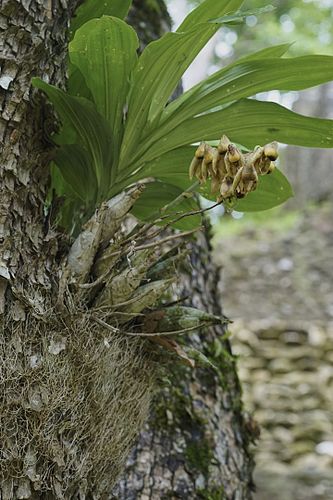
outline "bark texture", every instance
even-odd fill
[[[194,370],[170,365],[169,370],[161,381],[161,389],[156,395],[151,416],[129,461],[127,470],[116,491],[114,498],[128,500],[136,499],[147,500],[177,498],[241,500],[251,499],[254,486],[252,480],[253,458],[249,449],[258,436],[255,422],[242,411],[241,390],[237,375],[235,358],[231,354],[229,342],[222,327],[213,327],[200,334],[192,334],[185,342],[204,354],[215,367],[201,367]],[[210,259],[209,229],[190,248],[190,261],[182,270],[181,278],[182,292],[186,303],[215,314],[222,314],[217,292],[219,271]]]
[[[57,240],[45,221],[44,206],[46,186],[48,179],[47,165],[50,159],[50,145],[45,142],[45,133],[52,124],[46,110],[37,104],[31,88],[31,77],[40,76],[55,84],[63,84],[66,70],[66,30],[74,10],[78,4],[79,0],[48,1],[44,2],[32,1],[3,0],[1,4],[1,66],[0,89],[1,103],[0,138],[2,145],[0,171],[1,180],[0,237],[1,247],[0,274],[2,278],[0,310],[4,310],[5,304],[4,292],[10,280],[13,284],[10,292],[28,302],[32,301],[37,310],[43,310],[43,298],[45,287],[50,289],[52,285],[49,272],[56,266]],[[12,300],[6,304],[11,310],[13,317],[25,315],[16,301]]]

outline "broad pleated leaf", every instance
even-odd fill
[[[132,214],[144,221],[151,221],[158,218],[160,209],[174,200],[183,192],[183,190],[173,185],[162,182],[152,182],[147,185],[143,193],[135,204],[132,210]],[[176,212],[187,213],[193,211],[198,210],[198,205],[195,200],[191,198],[187,198],[178,203],[162,214],[176,214],[161,223],[163,225],[173,220],[177,217]],[[183,218],[177,222],[173,223],[171,227],[184,230],[189,230],[201,226],[201,219],[200,215],[192,215]]]
[[[234,64],[237,64],[241,62],[249,61],[253,59],[263,59],[277,57],[282,57],[289,49],[294,43],[283,43],[285,44],[280,44],[268,47],[255,52],[251,53],[239,58]]]
[[[57,165],[53,160],[50,164],[51,178],[51,190],[55,191],[58,196],[63,196],[61,197],[66,198],[78,201],[78,194],[73,190],[71,185],[66,181]]]
[[[172,117],[173,123],[207,111],[216,107],[242,98],[251,96],[263,91],[276,90],[288,91],[293,90],[301,90],[333,80],[333,56],[318,56],[314,55],[285,59],[278,58],[268,59],[255,59],[231,65],[215,73],[200,84],[196,86],[194,92],[192,89],[181,97],[183,105],[178,107],[177,114]],[[170,115],[177,106],[176,102],[166,110],[166,115]],[[169,128],[173,128],[171,122]]]
[[[86,214],[90,215],[89,208],[87,211],[87,204],[81,200],[70,184],[66,182],[61,172],[55,163],[51,162],[50,166],[51,174],[51,180],[50,193],[52,193],[51,200],[53,196],[54,191],[61,202],[61,209],[59,210],[55,209],[55,214],[52,216],[55,217],[54,222],[67,230],[70,235],[72,235],[77,232],[81,224],[82,218],[82,214]]]
[[[291,186],[285,175],[280,170],[275,169],[273,173],[265,176],[259,176],[259,181],[258,186],[255,191],[247,194],[245,198],[237,200],[233,208],[240,211],[247,212],[260,211],[270,209],[283,203],[293,196],[293,191]],[[202,196],[212,201],[216,200],[216,194],[212,194],[210,190],[210,182],[206,183],[197,190]]]
[[[295,113],[277,104],[249,99],[243,99],[221,110],[186,120],[172,130],[169,134],[165,134],[162,139],[153,144],[141,159],[145,161],[150,161],[172,149],[203,140],[211,140],[220,138],[222,134],[226,134],[233,142],[237,142],[251,148],[258,144],[264,144],[275,140],[283,143],[311,147],[329,148],[333,146],[333,120],[308,117]]]
[[[110,130],[106,121],[97,111],[92,103],[86,99],[72,96],[55,87],[44,82],[38,78],[33,78],[33,85],[45,92],[55,108],[63,125],[64,130],[68,132],[68,137],[63,133],[58,136],[58,143],[67,144],[76,143],[88,151],[92,159],[92,169],[95,174],[100,191],[101,198],[106,194],[104,189],[108,187],[110,183],[110,172],[111,158],[110,141],[111,135]]]
[[[71,22],[70,31],[70,38],[74,37],[75,31],[85,23],[92,19],[100,18],[101,16],[105,15],[117,17],[121,19],[125,18],[132,2],[131,0],[85,0],[78,8]]]
[[[285,44],[280,46],[269,48],[241,59],[240,63],[235,63],[219,71],[178,98],[166,107],[157,130],[151,134],[137,150],[135,161],[155,142],[165,141],[165,137],[183,121],[201,113],[205,113],[211,109],[263,91],[275,89],[284,90],[300,90],[329,81],[333,78],[333,56],[307,56],[290,59],[275,58],[271,59],[263,59],[264,55],[275,54],[282,55],[289,45]]]
[[[189,180],[189,166],[193,157],[197,146],[185,146],[170,151],[162,155],[157,157],[151,161],[140,164],[140,162],[137,163],[138,169],[133,175],[130,167],[128,177],[126,177],[126,169],[121,173],[125,173],[125,177],[121,184],[115,186],[116,191],[123,188],[129,183],[136,182],[148,177],[153,177],[161,181],[172,184],[186,191],[194,182]]]
[[[188,172],[190,163],[194,155],[196,148],[195,146],[186,146],[175,149],[153,160],[145,165],[140,173],[141,176],[154,177],[160,180],[174,185],[184,190],[186,190],[194,181],[190,181]]]
[[[148,45],[140,57],[133,73],[132,89],[129,101],[129,108],[121,155],[121,163],[123,167],[129,164],[132,156],[135,151],[148,123],[153,123],[160,115],[164,107],[183,74],[195,57],[218,29],[220,25],[207,22],[209,18],[229,12],[239,8],[243,0],[220,0],[219,2],[207,0],[189,15],[191,19],[196,16],[196,11],[203,12],[198,22],[184,21],[182,26],[191,31],[181,32],[181,26],[177,33],[167,33],[159,40]]]
[[[196,95],[208,80],[204,80],[191,88],[182,94],[174,100],[163,110],[163,114],[160,121],[162,122],[169,118],[178,122],[177,123],[186,118],[185,113],[178,114],[180,113],[175,114],[175,111],[182,106],[181,110],[186,106],[187,102],[191,103],[191,97]],[[292,44],[287,43],[273,46],[263,49],[254,53],[249,54],[240,58],[236,62],[229,65],[224,69],[223,68],[222,73],[226,70],[231,68],[241,63],[245,63],[257,59],[277,58],[281,57],[285,54]],[[212,76],[216,75],[218,73],[214,73]],[[172,117],[169,115],[175,115]]]
[[[212,20],[213,18],[227,14],[233,13],[240,8],[244,1],[226,0],[205,0],[195,9],[191,11],[178,28],[177,31],[179,33],[192,29],[200,23]]]
[[[286,176],[279,170],[276,168],[272,174],[259,177],[259,185],[256,191],[248,194],[245,198],[238,201],[236,209],[243,212],[252,212],[270,209],[283,203],[293,196],[293,190]]]
[[[278,104],[248,99],[244,99],[220,112],[222,123],[226,122],[231,123],[226,132],[228,136],[233,137],[235,141],[245,145],[250,148],[254,147],[258,144],[264,144],[275,140],[282,143],[308,147],[329,148],[333,148],[333,120],[309,117],[295,113]]]
[[[89,100],[93,102],[93,98],[91,93],[80,70],[75,66],[69,62],[69,77],[67,83],[67,91],[70,95],[80,97],[84,97]]]
[[[114,17],[103,16],[99,19],[94,19],[86,23],[77,31],[73,40],[70,44],[69,52],[71,61],[80,71],[84,77],[87,86],[90,90],[99,113],[104,116],[110,125],[112,132],[112,147],[115,164],[123,132],[123,117],[129,86],[130,74],[137,60],[138,38],[133,29],[123,21]]]
[[[231,12],[240,7],[244,0],[220,0],[218,1],[206,0],[189,14],[178,28],[176,33],[182,33],[186,31],[196,30],[198,26],[203,23],[216,23],[216,21],[212,21],[212,17],[219,14],[220,15]],[[173,85],[172,82],[172,78],[167,91],[161,89],[160,96],[156,95],[155,99],[156,105],[154,111],[154,106],[151,106],[149,116],[150,120],[153,121],[158,112],[163,108],[182,75],[189,65],[189,61],[184,61],[184,65],[180,67],[180,72],[173,77]],[[204,40],[196,39],[190,48],[190,52],[191,62],[209,40],[214,33],[219,29],[219,25],[224,23],[223,16],[220,21],[217,21],[217,24],[210,34],[207,30]],[[184,56],[184,48],[179,51]]]
[[[94,172],[91,168],[93,161],[89,153],[80,146],[76,144],[67,144],[60,146],[56,153],[55,162],[66,182],[71,186],[73,190],[80,199],[87,204],[95,202],[97,197],[97,180]]]
[[[233,14],[228,15],[217,18],[211,20],[211,22],[216,22],[220,23],[222,22],[226,24],[231,23],[233,24],[245,21],[246,17],[249,16],[257,16],[266,13],[271,12],[276,9],[271,5],[267,5],[266,7],[260,8],[243,11],[238,11]]]

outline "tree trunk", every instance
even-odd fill
[[[191,335],[186,342],[205,355],[217,369],[200,367],[193,370],[180,365],[170,367],[155,397],[150,419],[141,434],[139,442],[128,461],[127,468],[124,475],[115,491],[115,498],[125,500],[185,499],[222,500],[246,500],[252,498],[253,485],[252,480],[253,458],[248,446],[258,437],[256,424],[249,415],[242,413],[241,390],[236,371],[236,364],[223,328],[216,326],[199,335]],[[210,259],[209,229],[190,246],[190,264],[182,269],[182,295],[187,298],[185,303],[216,314],[222,314],[217,292],[219,277],[219,271]]]
[[[198,368],[194,372],[181,366],[170,369],[170,376],[162,376],[156,362],[163,360],[148,341],[109,332],[102,320],[81,306],[81,291],[67,281],[69,241],[52,227],[52,214],[44,212],[49,173],[47,167],[54,150],[45,138],[53,128],[54,119],[48,106],[43,105],[30,87],[31,77],[39,76],[53,84],[64,85],[66,68],[66,28],[79,0],[55,0],[51,2],[3,0],[1,5],[2,33],[2,70],[0,80],[2,103],[0,134],[2,139],[0,190],[0,313],[2,333],[0,344],[1,409],[0,436],[0,496],[3,500],[21,498],[69,499],[74,498],[108,498],[134,440],[144,422],[157,375],[163,388],[155,397],[153,412],[116,494],[116,498],[250,498],[252,460],[247,447],[252,438],[250,422],[245,422],[242,414],[239,385],[228,342],[219,327],[191,337],[195,347],[206,355],[217,368]],[[215,313],[221,312],[215,294],[218,273],[209,260],[209,244],[203,235],[191,249],[191,269],[184,269],[182,276],[183,295],[190,295],[188,302]],[[151,13],[159,28],[136,15],[134,19],[149,38],[160,34],[168,23],[161,18],[167,13],[161,3],[147,2],[150,6],[144,15]],[[136,10],[141,2],[133,2]]]

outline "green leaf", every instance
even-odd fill
[[[112,131],[112,148],[114,157],[113,174],[114,172],[123,132],[123,117],[129,86],[130,74],[137,60],[138,39],[134,30],[123,21],[114,17],[103,17],[99,19],[94,19],[86,23],[77,31],[73,40],[70,44],[69,50],[70,60],[80,71],[84,77],[87,86],[91,92],[98,112],[106,118]]]
[[[114,186],[117,190],[124,187],[130,183],[136,182],[148,177],[152,177],[161,181],[175,185],[183,190],[187,190],[191,186],[191,182],[189,178],[189,166],[197,146],[185,146],[168,152],[156,158],[149,162],[141,164],[138,161],[137,170],[133,174],[130,168],[127,176],[127,169],[122,170],[122,178],[116,180],[121,183]]]
[[[288,180],[280,170],[275,169],[272,174],[259,177],[259,184],[257,190],[250,193],[243,199],[239,200],[235,208],[239,211],[244,212],[255,212],[270,209],[283,203],[293,196],[293,190]]]
[[[183,106],[177,106],[177,99],[166,111],[165,116],[171,115],[177,107],[177,115],[170,116],[172,123],[168,123],[170,130],[176,122],[206,112],[214,108],[239,99],[251,96],[263,91],[274,90],[288,91],[293,90],[301,90],[333,80],[333,56],[319,56],[315,55],[285,59],[277,58],[244,60],[236,64],[231,65],[215,73],[193,89],[180,98]]]
[[[83,97],[91,101],[93,101],[92,95],[89,89],[86,84],[85,80],[80,70],[75,66],[69,62],[69,77],[67,83],[67,91],[70,95],[78,97]]]
[[[32,82],[35,87],[43,90],[54,105],[67,134],[61,133],[58,137],[58,143],[66,144],[75,143],[81,146],[91,155],[92,161],[91,168],[96,176],[98,187],[100,191],[100,199],[104,198],[109,187],[110,183],[110,172],[111,158],[110,141],[111,135],[110,130],[106,121],[96,110],[93,104],[85,98],[71,96],[54,86],[48,84],[38,78],[34,78]]]
[[[92,163],[92,159],[89,153],[80,146],[76,144],[66,144],[57,149],[55,160],[54,161],[61,172],[64,179],[70,185],[72,189],[81,200],[86,203],[95,203],[97,196],[97,180],[94,172],[91,168]]]
[[[198,24],[184,21],[183,25],[191,31],[171,33],[167,33],[159,40],[148,45],[141,55],[133,72],[132,89],[130,96],[128,114],[121,155],[121,161],[122,167],[127,166],[132,160],[141,138],[147,131],[147,122],[151,126],[159,117],[167,101],[176,87],[182,75],[195,57],[218,29],[220,25],[208,23],[207,19],[215,15],[224,13],[239,7],[243,0],[225,0],[215,1],[207,0],[189,15],[196,17],[195,13],[204,9]]]
[[[76,233],[79,228],[82,218],[82,214],[86,214],[88,213],[86,204],[79,198],[72,188],[72,186],[66,182],[55,162],[51,162],[50,166],[51,174],[51,183],[49,195],[51,200],[53,200],[54,206],[51,208],[52,212],[52,218],[56,224],[67,230],[70,235]],[[54,197],[54,193],[56,193],[56,197]]]
[[[270,209],[283,203],[293,196],[293,190],[287,178],[281,171],[276,168],[273,173],[263,176],[259,176],[259,182],[256,190],[248,194],[243,199],[237,200],[233,208],[239,211],[246,212],[252,212]],[[210,192],[210,181],[198,188],[200,195],[207,199],[214,201],[216,200],[217,195]]]
[[[309,117],[295,113],[278,104],[250,99],[243,99],[220,112],[219,116],[224,124],[224,120],[229,123],[228,130],[224,132],[234,140],[245,145],[251,149],[258,144],[265,144],[275,140],[282,143],[291,144],[308,147],[329,148],[333,148],[333,120]]]
[[[267,5],[266,7],[260,8],[244,11],[238,11],[233,14],[213,19],[210,21],[214,23],[216,22],[221,23],[228,23],[241,22],[245,21],[246,17],[249,16],[256,15],[260,15],[264,13],[271,12],[276,9],[275,8],[275,7],[271,5]]]
[[[248,54],[245,56],[239,58],[234,64],[237,64],[241,62],[249,61],[253,59],[261,59],[277,57],[282,57],[294,43],[283,43],[285,44],[280,44],[264,48],[256,52]]]
[[[51,180],[51,187],[50,185],[51,194],[55,191],[57,195],[66,198],[73,200],[78,200],[78,195],[67,182],[64,178],[60,170],[53,160],[50,164]],[[52,201],[52,195],[51,198]]]
[[[152,144],[162,142],[166,145],[166,138],[171,131],[176,129],[183,120],[197,120],[191,117],[205,113],[209,110],[260,92],[274,89],[283,90],[300,90],[333,80],[333,56],[306,56],[288,59],[275,58],[263,59],[261,53],[251,55],[250,59],[243,58],[240,63],[235,63],[219,71],[200,84],[191,89],[168,106],[163,113],[160,125],[146,140],[143,147],[137,149],[137,158],[142,157],[147,150],[149,155]],[[286,49],[286,45],[275,48],[279,54]]]
[[[190,30],[194,28],[200,23],[206,22],[217,16],[221,16],[225,14],[231,13],[238,10],[242,5],[244,0],[240,1],[230,0],[205,0],[195,9],[191,11],[178,28],[177,31],[179,33]]]
[[[186,118],[185,112],[183,113],[184,104],[191,103],[191,97],[196,95],[196,93],[200,90],[207,80],[204,80],[191,88],[170,103],[163,111],[161,122],[169,120],[165,127],[160,126],[161,133],[163,134],[166,126],[171,129],[174,123],[178,124]],[[231,68],[236,65],[257,59],[281,57],[289,48],[293,44],[289,43],[272,46],[253,53],[249,54],[240,58],[234,63],[227,66],[226,69]],[[175,113],[175,111],[182,106],[182,113]],[[194,115],[190,111],[189,116]]]
[[[329,148],[333,146],[333,120],[308,117],[295,113],[275,103],[263,102],[251,99],[243,99],[219,111],[213,112],[186,120],[153,144],[141,160],[150,161],[172,149],[203,140],[215,140],[226,134],[231,141],[243,144],[250,149],[259,144],[265,144],[275,140],[283,143],[311,147]]]
[[[145,165],[140,173],[141,178],[146,177],[154,177],[167,183],[170,183],[184,190],[185,190],[190,186],[191,182],[189,179],[189,166],[197,148],[192,146],[187,146],[175,149],[149,162]]]
[[[144,221],[151,221],[158,218],[160,211],[164,206],[174,201],[178,196],[182,194],[183,190],[173,185],[162,182],[152,182],[146,185],[146,188],[143,193],[136,202],[132,210],[132,214]],[[174,206],[164,212],[163,215],[170,214],[187,213],[193,211],[198,210],[198,205],[193,198],[186,198],[179,202]],[[177,229],[190,230],[200,226],[201,224],[201,219],[200,215],[191,215],[183,218],[177,222],[173,223],[172,226]],[[166,219],[161,225],[165,225],[180,215],[175,215]]]
[[[70,39],[72,39],[76,31],[84,24],[92,19],[99,18],[103,15],[113,16],[122,19],[126,17],[132,2],[131,0],[85,0],[78,8],[71,22],[70,31]]]

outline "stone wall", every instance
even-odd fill
[[[326,500],[333,499],[333,326],[333,322],[328,324],[303,321],[272,321],[263,320],[247,322],[237,321],[233,326],[233,349],[239,356],[238,368],[243,387],[245,405],[261,425],[261,435],[256,455],[256,467],[257,500]]]
[[[225,314],[235,322],[230,325],[232,349],[239,355],[238,368],[243,387],[245,404],[261,427],[261,434],[256,451],[256,500],[333,500],[333,204],[327,203],[290,215],[283,213],[274,217],[268,212],[266,218],[258,222],[234,221],[241,227],[230,236],[225,235],[216,243],[215,258],[222,267],[220,288]],[[221,230],[223,236],[223,219]]]

